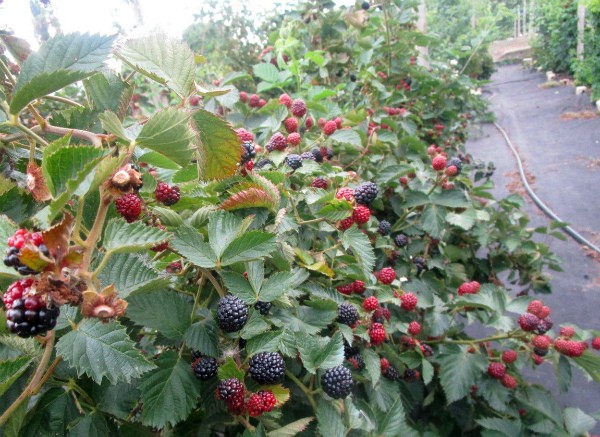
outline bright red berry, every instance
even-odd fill
[[[560,329],[559,335],[562,337],[568,338],[568,339],[572,338],[575,334],[575,330],[573,327],[569,326],[565,326]]]
[[[243,128],[242,128],[235,129],[239,139],[243,142],[250,141],[251,143],[254,139],[254,135],[249,131]]]
[[[282,133],[278,132],[271,137],[266,146],[269,152],[274,150],[281,151],[285,150],[287,146],[287,139]]]
[[[352,216],[354,220],[357,224],[364,224],[368,222],[371,214],[369,208],[363,205],[359,205],[354,208]]]
[[[131,223],[137,220],[140,216],[142,207],[141,200],[139,196],[133,193],[129,193],[115,200],[115,204],[117,212],[123,217],[125,218],[127,222]]]
[[[581,356],[584,352],[586,348],[587,344],[586,343],[558,338],[554,343],[554,348],[561,353],[569,357],[577,357]]]
[[[501,381],[502,385],[506,387],[506,388],[513,389],[517,387],[517,382],[515,378],[508,374],[506,374],[502,377]]]
[[[338,199],[344,199],[350,202],[354,201],[354,191],[353,189],[348,187],[343,187],[345,188],[340,188],[337,192],[335,197]]]
[[[274,394],[270,391],[259,391],[258,394],[262,397],[264,405],[264,412],[270,412],[275,406],[277,402],[277,400]]]
[[[352,283],[348,284],[340,285],[336,287],[337,291],[345,295],[351,295],[353,291],[353,284]]]
[[[507,350],[502,353],[502,361],[507,364],[509,364],[516,361],[518,357],[518,353],[516,351],[512,350]]]
[[[386,373],[390,366],[390,365],[389,361],[385,358],[380,358],[380,363],[381,371],[382,373]]]
[[[472,281],[470,282],[466,282],[460,285],[458,289],[458,295],[461,296],[465,294],[475,294],[479,292],[480,288],[480,284],[476,281]]]
[[[371,297],[368,297],[364,300],[362,305],[364,310],[367,311],[374,311],[379,307],[379,303],[377,297],[373,296],[369,296]]]
[[[287,94],[281,94],[279,98],[279,103],[289,108],[292,104],[292,100],[290,96]]]
[[[341,129],[343,121],[341,117],[336,117],[334,120],[338,129]]]
[[[418,301],[417,296],[412,293],[409,292],[404,294],[400,296],[401,304],[401,308],[408,311],[411,311],[415,309],[417,305]]]
[[[247,408],[248,414],[252,417],[256,417],[261,415],[264,411],[264,401],[262,397],[257,393],[253,393],[250,397],[246,405],[246,410]]]
[[[7,290],[2,297],[4,305],[6,310],[10,310],[14,301],[21,299],[25,296],[34,282],[33,278],[29,277],[24,279],[16,281],[9,286]]]
[[[415,336],[419,334],[421,330],[421,326],[418,321],[413,321],[409,323],[408,328],[408,333],[413,336]]]
[[[291,112],[294,116],[299,117],[299,118],[304,116],[305,115],[307,111],[307,107],[305,102],[301,99],[296,99],[292,102],[291,107]]]
[[[310,130],[313,126],[314,122],[312,118],[313,117],[307,117],[305,121],[305,124],[306,128]]]
[[[290,117],[284,120],[284,125],[288,133],[292,133],[297,132],[298,128],[298,121],[296,118]]]
[[[489,364],[488,368],[487,373],[494,378],[499,379],[503,378],[506,373],[506,369],[504,365],[501,363],[495,362],[493,362]]]
[[[337,129],[337,123],[336,125],[335,121],[328,121],[324,124],[323,129],[323,133],[328,136],[332,135]]]
[[[311,187],[316,188],[327,189],[328,187],[328,180],[322,177],[315,177],[312,182],[311,185]]]
[[[354,219],[352,216],[338,222],[338,228],[341,230],[346,230],[350,228],[354,223]]]
[[[535,315],[539,317],[538,313],[542,310],[543,306],[543,305],[542,301],[538,300],[534,300],[529,303],[527,308],[527,312]]]
[[[175,205],[180,199],[180,190],[178,186],[170,186],[166,183],[162,182],[159,182],[156,188],[155,193],[155,197],[157,201],[167,206]]]
[[[363,294],[366,289],[365,284],[363,281],[359,280],[355,280],[352,284],[353,288],[353,292],[357,294]]]
[[[287,138],[287,142],[288,144],[293,146],[297,146],[300,144],[301,140],[301,135],[298,133],[290,133]]]
[[[385,267],[378,272],[377,276],[379,281],[384,284],[390,284],[394,281],[396,277],[396,273],[393,268],[389,267]]]
[[[600,337],[596,337],[592,340],[591,344],[593,349],[598,350],[600,350]]]
[[[242,102],[245,103],[248,101],[248,97],[247,92],[243,91],[242,90],[239,94],[241,103]]]
[[[386,334],[385,329],[383,325],[379,323],[372,323],[369,329],[369,336],[372,344],[376,345],[380,344],[385,341]]]
[[[400,177],[399,180],[400,184],[404,186],[408,185],[408,178],[403,176],[404,177]]]
[[[432,166],[434,170],[439,171],[444,170],[446,167],[446,158],[445,156],[440,154],[440,155],[435,156],[432,160]]]
[[[549,348],[551,344],[551,340],[548,336],[544,335],[536,335],[531,341],[532,345],[536,348],[538,349],[545,350]]]

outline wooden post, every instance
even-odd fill
[[[533,34],[535,30],[534,28],[535,18],[535,0],[530,0],[530,5],[529,30],[529,34]]]
[[[420,0],[419,8],[418,9],[417,30],[424,34],[428,33],[427,32],[426,9],[426,0]],[[419,53],[418,60],[419,64],[423,66],[429,67],[428,60],[427,61],[428,53],[428,48],[418,46],[417,49]]]
[[[517,8],[517,36],[518,38],[521,34],[521,12],[520,5],[518,5]]]
[[[581,2],[578,7],[578,23],[577,28],[578,28],[577,51],[577,56],[579,60],[584,60],[584,44],[585,26],[585,22],[586,8]]]
[[[523,0],[523,32],[526,36],[528,34],[527,21],[527,0]]]

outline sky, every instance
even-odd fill
[[[198,4],[203,0],[139,0],[144,23],[142,27],[135,28],[137,21],[133,7],[127,4],[127,0],[51,0],[51,5],[64,33],[79,32],[114,34],[117,30],[113,23],[118,22],[122,28],[127,29],[129,36],[137,36],[151,32],[159,27],[173,36],[181,37],[183,30],[191,24],[194,20],[193,14],[198,11]],[[28,40],[34,49],[37,46],[32,25],[31,13],[28,0],[0,0],[0,29],[12,28],[17,36]],[[241,0],[250,6],[250,9],[259,12],[272,9],[277,0]],[[337,0],[337,4],[354,5],[354,0]]]

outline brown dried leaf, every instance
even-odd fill
[[[60,263],[61,259],[69,252],[69,243],[73,227],[74,219],[71,214],[66,213],[63,218],[62,222],[46,231],[42,232],[44,242],[48,249],[52,257]]]

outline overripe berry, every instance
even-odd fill
[[[244,141],[242,144],[242,154],[240,164],[244,164],[254,159],[256,155],[255,147],[253,142],[251,141]]]
[[[504,365],[501,363],[495,362],[493,362],[489,364],[487,372],[490,376],[497,379],[501,379],[506,373],[506,369]]]
[[[350,202],[354,201],[354,191],[353,189],[348,187],[343,187],[345,188],[340,188],[337,192],[335,197],[338,199],[344,199]]]
[[[575,329],[571,326],[563,326],[565,327],[561,327],[559,334],[562,337],[568,338],[568,339],[572,338],[575,334]]]
[[[250,397],[246,405],[247,413],[252,417],[257,417],[261,415],[264,411],[264,401],[262,397],[257,393],[253,393]]]
[[[266,147],[269,152],[276,150],[277,151],[284,151],[287,146],[287,138],[281,133],[277,131],[270,139],[267,143]]]
[[[262,315],[268,315],[270,310],[272,306],[272,302],[265,302],[259,301],[255,303],[254,308],[258,310]]]
[[[411,311],[415,309],[417,305],[418,301],[416,295],[410,292],[408,292],[400,296],[401,304],[401,308],[407,311]]]
[[[355,223],[353,217],[351,216],[338,222],[338,228],[341,230],[346,230],[348,229]]]
[[[337,125],[336,125],[335,121],[328,121],[324,124],[323,129],[323,133],[328,136],[332,135],[337,129]]]
[[[290,154],[286,156],[285,161],[286,165],[287,165],[294,170],[296,170],[301,167],[302,167],[302,160],[300,156],[296,154]]]
[[[439,154],[432,159],[432,166],[434,170],[439,171],[444,170],[446,166],[447,161],[445,156],[440,154]]]
[[[348,360],[355,370],[363,370],[365,367],[365,363],[361,355],[359,353],[348,358]]]
[[[381,308],[376,309],[372,316],[372,321],[375,322],[383,324],[385,321],[389,321],[391,317],[391,313],[390,313],[389,309],[380,307]]]
[[[218,366],[217,362],[215,358],[206,356],[202,356],[194,360],[191,365],[194,375],[199,379],[205,381],[210,379],[217,375]]]
[[[371,213],[368,207],[361,205],[359,205],[354,208],[352,216],[354,220],[357,224],[364,224],[368,222],[370,218]]]
[[[369,1],[366,1],[366,0],[361,3],[361,8],[364,10],[368,10],[370,9],[370,5]]]
[[[235,130],[237,134],[239,139],[243,142],[253,142],[254,138],[254,135],[249,131],[243,128],[239,128]]]
[[[374,201],[378,194],[379,190],[376,184],[372,182],[365,182],[360,185],[354,189],[354,197],[357,203],[359,204],[368,206]]]
[[[349,284],[340,285],[336,287],[337,291],[345,295],[351,295],[354,290],[353,283],[349,283]]]
[[[292,103],[290,108],[291,112],[294,116],[299,118],[304,116],[306,114],[307,110],[306,103],[301,99],[295,99]]]
[[[284,105],[289,108],[292,104],[292,100],[290,96],[287,94],[281,94],[278,100],[280,104]]]
[[[368,331],[371,342],[374,346],[380,344],[385,341],[386,333],[385,329],[383,325],[375,322],[371,324]]]
[[[284,125],[288,133],[296,133],[298,130],[298,121],[296,118],[290,117],[284,120]]]
[[[294,133],[289,134],[287,138],[287,143],[292,146],[297,146],[300,144],[301,140],[301,135],[298,133],[294,132]]]
[[[511,389],[513,389],[517,387],[517,383],[516,379],[507,373],[501,378],[501,382],[504,387]]]
[[[360,317],[357,308],[353,305],[349,303],[345,302],[338,307],[338,320],[339,322],[352,327],[358,321]]]
[[[385,267],[380,270],[377,275],[378,280],[382,283],[388,285],[386,284],[390,284],[395,280],[396,276],[396,273],[393,268],[389,267]]]
[[[312,182],[311,185],[311,187],[316,188],[327,189],[328,187],[328,180],[322,177],[315,177]]]
[[[261,352],[251,357],[249,364],[249,372],[251,377],[260,384],[276,384],[282,381],[285,373],[285,362],[282,356],[276,352]]]
[[[175,205],[180,199],[180,190],[178,186],[170,186],[166,183],[160,181],[157,185],[155,192],[155,197],[157,201],[167,206]]]
[[[362,306],[365,311],[374,311],[379,307],[379,303],[377,297],[373,296],[371,296],[366,298],[363,302]]]
[[[548,336],[542,335],[536,335],[531,341],[532,345],[536,348],[544,350],[548,349],[552,343],[550,338]]]
[[[377,231],[380,235],[385,236],[389,235],[391,231],[391,224],[386,220],[381,220],[378,226],[378,230]]]
[[[353,290],[354,293],[359,294],[363,294],[366,289],[365,284],[363,281],[359,280],[355,280],[352,284]]]
[[[592,340],[591,344],[592,348],[596,350],[600,350],[600,337],[596,337]]]
[[[518,320],[518,323],[523,331],[530,332],[535,330],[540,321],[538,317],[533,314],[529,313],[525,313],[520,316]]]
[[[248,316],[248,308],[247,304],[237,297],[233,295],[226,295],[221,299],[217,309],[216,317],[217,319],[217,323],[222,330],[226,332],[231,332],[240,331],[246,323]]]
[[[515,362],[518,358],[518,354],[516,351],[512,350],[507,350],[502,353],[502,361],[507,364],[509,364]]]
[[[401,234],[396,235],[394,238],[394,242],[397,247],[402,248],[406,246],[409,242],[409,241],[408,237],[404,234],[401,233]]]
[[[115,204],[116,210],[129,224],[137,220],[141,214],[142,206],[141,198],[136,194],[132,193],[128,193],[119,198],[115,200]]]
[[[347,397],[351,392],[353,385],[353,381],[351,371],[347,368],[341,365],[326,370],[321,377],[321,385],[325,393],[334,399],[339,399]]]
[[[415,336],[419,334],[421,330],[421,326],[418,321],[413,321],[409,323],[408,328],[408,333],[413,336]]]

